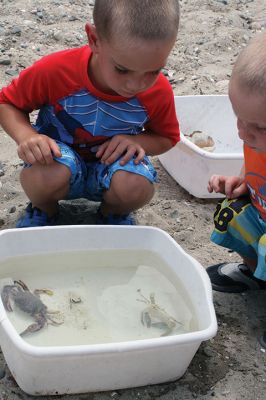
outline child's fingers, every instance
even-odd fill
[[[34,153],[37,161],[41,163],[42,164],[48,164],[52,163],[53,160],[53,153],[59,158],[61,155],[59,148],[54,147],[55,150],[53,151],[52,148],[53,148],[52,144],[54,143],[50,142],[43,141],[39,142],[37,147],[35,147],[35,151]],[[53,152],[55,151],[57,151],[57,155]],[[38,154],[41,153],[41,156]],[[59,149],[59,154],[58,152]]]
[[[108,146],[109,145],[109,141],[107,141],[105,142],[99,146],[98,151],[97,149],[96,156],[97,158],[101,158]]]
[[[51,138],[49,142],[50,152],[51,155],[51,150],[53,154],[56,157],[61,157],[62,155],[59,147],[56,142],[52,139]],[[45,154],[45,159],[47,156],[49,160],[50,158],[50,156],[49,157],[48,152],[46,149]]]
[[[114,162],[118,159],[123,155],[125,151],[124,146],[117,146],[115,150],[110,154],[110,150],[108,147],[108,152],[106,151],[101,159],[101,161],[108,165],[112,164]]]
[[[103,143],[103,147],[104,149],[100,157],[101,158],[101,162],[110,164],[110,158],[113,158],[114,153],[118,153],[117,149],[118,149],[117,143],[114,141],[108,141],[105,147]],[[98,151],[96,154],[97,158],[98,156]],[[115,161],[114,159],[113,161]]]
[[[18,147],[18,154],[21,159],[26,162],[32,164],[39,163],[44,165],[49,164],[53,161],[53,153],[57,157],[61,157],[61,152],[59,147],[53,139],[51,139],[44,135],[35,135],[28,140],[22,143]]]
[[[34,156],[36,161],[44,165],[47,164],[51,164],[53,161],[53,154],[58,157],[60,157],[61,153],[59,148],[57,144],[52,140],[40,140],[31,147],[31,150]]]
[[[232,190],[231,197],[232,198],[237,198],[247,193],[247,187],[245,182],[241,182],[243,183],[239,185],[239,186]]]
[[[25,162],[30,164],[34,164],[36,161],[35,157],[31,150],[29,149],[26,151],[20,147],[19,146],[17,151],[19,158]]]
[[[124,165],[132,159],[136,153],[136,150],[135,146],[132,146],[128,148],[125,155],[121,158],[120,163],[120,165]],[[135,160],[134,159],[135,164],[138,164],[143,158],[145,154],[145,152],[142,158],[138,152],[138,154]]]
[[[139,164],[142,160],[143,162],[143,160],[145,156],[145,152],[143,148],[140,148],[138,151],[138,153],[134,161],[135,164]]]
[[[208,192],[211,193],[213,192],[213,188],[210,183],[208,183],[207,188]]]
[[[45,162],[40,148],[39,147],[38,143],[33,142],[29,141],[18,146],[18,154],[20,158],[24,161],[28,163],[33,164],[37,162],[44,164]]]
[[[35,146],[33,147],[32,147],[31,151],[34,156],[35,160],[35,162],[37,162],[44,165],[44,164],[48,163],[47,162],[43,153],[41,146]]]
[[[38,147],[40,146],[35,146],[33,147],[28,147],[23,151],[21,151],[19,155],[21,154],[21,158],[28,163],[32,164],[39,163],[44,165],[45,163],[46,165],[46,161],[40,148]]]
[[[224,177],[219,175],[214,175],[210,178],[208,187],[209,187],[211,191],[209,192],[215,191],[216,193],[220,192],[223,193],[224,189],[224,185],[225,181]]]
[[[225,195],[229,198],[231,197],[232,191],[234,189],[235,185],[232,180],[228,178],[228,179],[225,180],[224,185],[224,191]]]

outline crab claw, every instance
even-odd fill
[[[21,288],[25,291],[29,291],[29,289],[27,285],[21,280],[14,280],[14,284]]]
[[[26,334],[36,332],[42,329],[46,323],[47,322],[45,317],[41,314],[36,314],[35,317],[36,322],[28,326],[24,331],[20,333],[20,336],[25,336]]]
[[[152,322],[151,317],[149,312],[144,310],[141,314],[141,319],[142,325],[147,326],[145,327],[150,328],[152,326]]]
[[[10,298],[11,293],[13,288],[14,288],[14,285],[5,285],[3,289],[2,288],[1,297],[2,301],[4,306],[6,310],[10,312],[14,310],[13,309],[11,305]]]
[[[22,332],[20,334],[21,337],[27,335],[25,334],[36,332],[40,330],[41,330],[45,323],[37,322],[35,323],[34,323],[30,325]]]
[[[43,328],[46,323],[46,319],[41,315],[39,315],[39,314],[35,316],[36,321],[35,323],[28,326],[24,331],[20,333],[20,336],[24,336],[28,334],[29,333],[37,332]]]

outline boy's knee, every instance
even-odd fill
[[[51,165],[47,165],[35,164],[23,169],[21,172],[20,179],[23,186],[25,184],[35,186],[35,188],[39,188],[47,192],[53,192],[64,187],[69,184],[71,173],[68,167],[64,165],[54,161]]]
[[[124,203],[128,201],[138,201],[143,200],[141,201],[147,202],[153,197],[154,193],[154,186],[148,179],[141,175],[136,174],[124,171],[117,171],[112,178],[111,185],[110,189],[115,192],[116,196],[120,198],[120,201]]]

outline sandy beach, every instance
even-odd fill
[[[243,294],[226,294],[214,292],[214,303],[219,326],[217,336],[201,345],[186,373],[180,380],[160,385],[102,393],[59,397],[76,400],[80,399],[95,400],[116,399],[126,400],[137,399],[149,400],[154,399],[170,400],[175,399],[188,400],[192,399],[261,400],[265,398],[266,382],[266,352],[258,345],[257,337],[266,329],[265,316],[266,293],[257,291]],[[181,19],[179,35],[164,72],[171,82],[175,95],[227,94],[228,81],[234,61],[239,52],[255,34],[266,28],[266,0],[181,0]],[[94,1],[76,0],[49,0],[45,1],[21,0],[12,1],[0,0],[0,87],[4,86],[22,70],[44,55],[62,49],[81,46],[86,43],[85,23],[90,17]],[[137,212],[136,217],[139,224],[159,227],[169,233],[184,249],[204,266],[228,260],[239,260],[238,256],[212,244],[209,239],[213,227],[212,218],[217,200],[195,198],[178,185],[163,168],[155,156],[153,160],[158,173],[158,182],[155,195],[150,204]],[[19,174],[22,164],[16,153],[16,144],[0,129],[0,229],[14,228],[18,217],[23,211],[28,201],[19,183]],[[59,224],[91,224],[95,222],[96,204],[82,200],[61,203]],[[1,354],[0,365],[0,400],[31,399],[16,384]]]

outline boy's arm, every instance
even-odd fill
[[[108,165],[114,162],[122,156],[119,164],[124,165],[131,159],[135,156],[134,162],[137,164],[141,162],[146,154],[151,156],[161,154],[166,151],[170,149],[173,145],[171,139],[159,135],[154,133],[146,132],[136,135],[116,135],[110,140],[100,145],[96,155],[102,162]]]
[[[146,131],[138,135],[133,136],[132,139],[144,149],[146,155],[151,156],[159,155],[167,151],[173,147],[173,144],[171,139],[164,136],[160,136],[159,134],[154,133],[150,131]]]
[[[38,134],[31,126],[28,114],[18,109],[14,106],[10,104],[0,104],[0,124],[8,134],[18,145],[18,155],[24,162],[33,164],[35,163],[48,164],[53,161],[52,153],[56,156],[60,157],[61,155],[59,148],[54,140],[45,135]]]
[[[29,119],[29,115],[23,112],[10,104],[0,104],[0,124],[10,137],[15,140],[18,145],[25,139],[37,133],[31,126]]]

